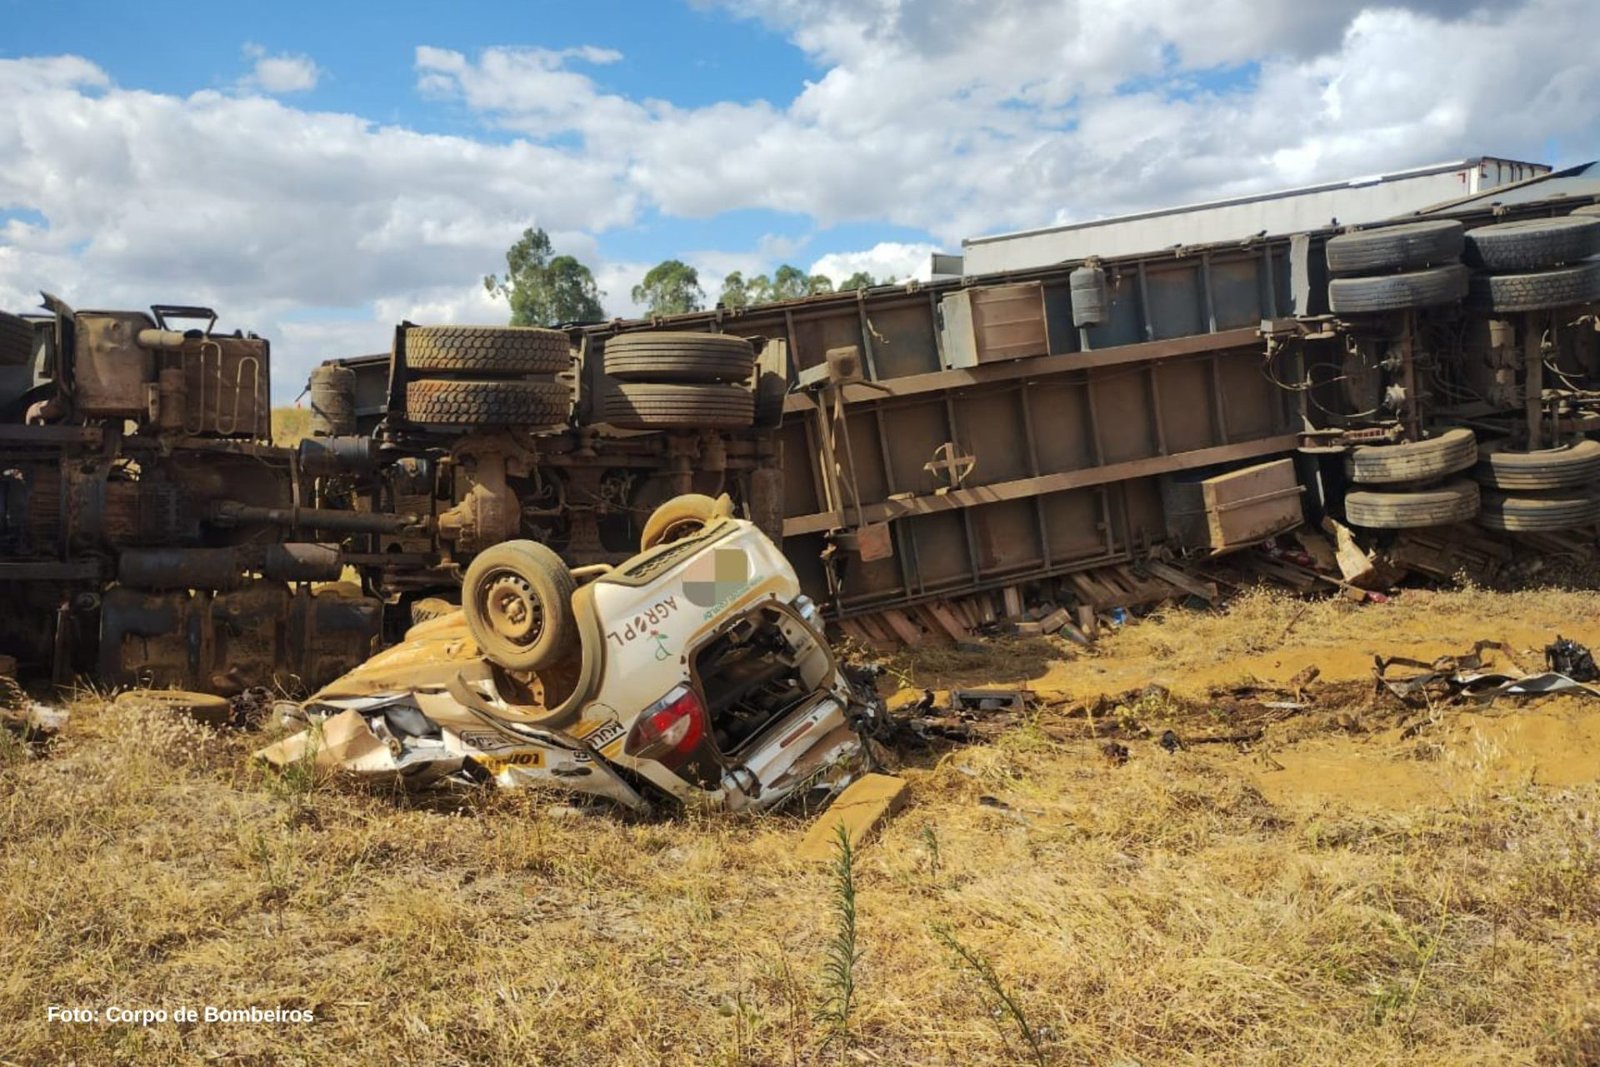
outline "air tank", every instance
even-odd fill
[[[1069,280],[1071,306],[1074,325],[1081,328],[1105,323],[1109,316],[1109,301],[1105,273],[1097,257],[1091,257],[1070,273]]]

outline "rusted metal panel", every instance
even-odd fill
[[[1252,544],[1302,523],[1301,489],[1291,459],[1284,458],[1229,471],[1204,471],[1161,479],[1168,535],[1180,547],[1216,554]]]
[[[1034,281],[999,286],[967,288],[948,294],[940,304],[947,364],[952,368],[1048,354],[1052,351],[1042,282]]]

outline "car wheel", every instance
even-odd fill
[[[1344,501],[1347,521],[1353,525],[1374,529],[1401,529],[1439,526],[1470,520],[1478,514],[1480,505],[1479,487],[1474,482],[1458,479],[1432,489],[1405,491],[1359,491],[1347,493]]]
[[[1600,480],[1600,442],[1585,439],[1564,447],[1532,451],[1513,451],[1505,440],[1490,442],[1480,447],[1478,463],[1472,476],[1484,486],[1504,490],[1548,490],[1587,485]]]
[[[1509,532],[1561,531],[1592,525],[1600,521],[1600,498],[1569,490],[1529,494],[1506,494],[1498,492],[1485,492],[1482,496],[1482,507],[1477,521],[1486,528]]]
[[[1476,228],[1466,233],[1464,258],[1470,265],[1491,271],[1534,271],[1578,262],[1600,251],[1600,219],[1582,215],[1568,215],[1563,217],[1518,220]]]
[[[467,569],[463,582],[463,608],[469,632],[481,651],[491,661],[509,670],[536,671],[570,658],[580,645],[571,599],[577,585],[565,563],[550,548],[533,541],[519,540],[500,543],[478,554]]]
[[[746,386],[729,384],[708,384],[694,385],[672,384],[620,383],[601,399],[602,421],[621,428],[641,429],[684,428],[736,429],[751,426],[754,415],[754,393]]]
[[[725,494],[717,499],[701,494],[683,494],[669,500],[655,509],[643,527],[640,540],[641,551],[647,551],[659,545],[669,543],[696,534],[714,518],[730,516],[732,512],[731,502]]]
[[[1409,270],[1458,262],[1463,250],[1465,230],[1460,222],[1453,220],[1430,220],[1341,234],[1328,240],[1325,247],[1328,269],[1335,274],[1360,274],[1396,270]]]
[[[436,379],[424,379],[409,382],[406,393],[406,415],[411,422],[428,425],[468,427],[490,425],[549,426],[565,422],[571,409],[571,387],[564,382],[546,381],[500,380],[471,381]]]
[[[1519,274],[1479,275],[1471,280],[1469,304],[1478,309],[1499,312],[1516,312],[1538,310],[1583,304],[1600,299],[1600,262],[1589,262],[1553,270]]]
[[[409,328],[405,334],[405,357],[407,368],[415,374],[462,373],[511,376],[560,373],[571,369],[573,357],[568,336],[561,331],[529,327],[436,326]]]
[[[1423,441],[1384,445],[1358,446],[1346,458],[1346,473],[1352,482],[1369,485],[1395,484],[1430,481],[1472,467],[1478,458],[1476,439],[1470,429],[1455,428]]]
[[[613,336],[606,342],[603,355],[605,373],[621,381],[679,383],[743,382],[750,378],[756,358],[751,343],[743,338],[721,334],[681,332],[643,332]]]
[[[1427,269],[1373,277],[1335,278],[1328,283],[1329,309],[1338,314],[1387,312],[1447,304],[1466,296],[1471,271],[1463,265],[1453,264]]]

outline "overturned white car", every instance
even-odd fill
[[[328,686],[300,705],[312,727],[258,754],[275,766],[306,759],[368,777],[392,777],[411,785],[489,779],[506,786],[548,783],[644,810],[658,797],[731,810],[769,809],[804,788],[835,790],[850,781],[863,752],[859,733],[883,713],[869,685],[850,682],[822,636],[820,619],[781,551],[750,522],[733,518],[728,500],[686,495],[661,506],[644,529],[643,552],[619,566],[570,569],[549,549],[533,541],[509,541],[478,554],[464,575],[462,610],[415,626],[404,640]]]

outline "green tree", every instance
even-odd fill
[[[750,305],[751,301],[747,284],[741,272],[734,271],[725,276],[718,300],[720,305],[730,309],[741,309]]]
[[[868,271],[857,271],[842,282],[839,287],[839,291],[848,291],[869,288],[879,284]]]
[[[799,268],[789,264],[783,264],[770,276],[763,274],[747,279],[737,270],[724,277],[719,303],[728,308],[743,308],[835,291],[833,281],[826,275],[809,275]]]
[[[506,299],[511,307],[511,326],[551,326],[568,322],[596,321],[605,318],[601,297],[590,269],[570,255],[552,256],[553,247],[544,229],[528,228],[506,252],[507,272],[502,278],[492,274],[484,277],[485,289],[492,294]]]
[[[809,295],[811,288],[811,278],[803,271],[789,264],[783,264],[775,271],[770,286],[770,300],[774,302],[795,299]]]
[[[647,306],[652,314],[667,315],[697,311],[702,308],[705,294],[701,287],[696,269],[676,259],[669,259],[652,268],[645,276],[641,284],[632,289],[632,298],[635,303]]]

